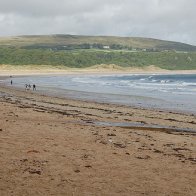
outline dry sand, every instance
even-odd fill
[[[48,97],[7,87],[0,86],[0,196],[42,195],[109,195],[113,196],[117,195],[138,196],[142,195],[157,196],[196,196],[196,133],[178,132],[167,129],[157,129],[137,127],[127,127],[99,126],[93,122],[140,122],[149,127],[154,124],[185,129],[186,128],[196,130],[196,115],[183,114],[158,110],[142,109],[109,104],[105,104]]]
[[[0,67],[0,76],[21,75],[38,75],[53,74],[57,75],[62,74],[196,74],[196,70],[172,70],[174,71],[162,69],[153,65],[147,66],[143,68],[131,67],[126,68],[116,65],[112,64],[108,65],[103,64],[99,65],[95,65],[87,68],[72,68],[63,66],[39,65],[21,65],[23,66],[17,65],[7,65],[1,64]]]

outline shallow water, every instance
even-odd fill
[[[174,131],[178,132],[182,132],[195,133],[196,135],[196,130],[191,129],[187,128],[179,128],[166,126],[156,125],[150,125],[141,123],[131,122],[107,122],[93,121],[92,123],[99,126],[107,126],[112,127],[110,126],[116,127],[120,127],[133,129],[137,129],[137,128],[141,129],[152,130],[169,131],[174,132]]]
[[[37,86],[38,92],[60,97],[68,97],[76,99],[82,99],[96,101],[100,102],[115,103],[127,105],[136,106],[156,108],[190,112],[196,114],[196,74],[185,75],[160,75],[156,74],[152,75],[142,74],[144,75],[134,74],[128,74],[124,75],[120,74],[115,75],[80,75],[48,76],[33,76],[12,78],[15,86],[23,88],[25,84],[36,84]],[[9,84],[9,79],[4,82]]]

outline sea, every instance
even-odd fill
[[[25,84],[36,84],[37,91],[38,93],[45,94],[57,97],[61,97],[99,102],[102,103],[109,103],[146,108],[151,108],[191,113],[196,114],[196,74],[111,74],[113,75],[102,74],[88,75],[77,74],[75,75],[62,75],[28,76],[24,76],[12,78],[14,86],[25,89]],[[6,79],[4,83],[10,84],[10,79]]]

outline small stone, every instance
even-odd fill
[[[107,136],[116,136],[116,134],[110,133],[112,134],[107,134]]]
[[[28,171],[30,172],[28,173],[32,174],[36,174],[41,175],[41,170],[32,169]]]
[[[101,144],[105,144],[106,146],[107,142],[103,140],[102,140],[100,142]]]
[[[80,171],[81,170],[77,169],[73,171],[76,173],[79,173]]]
[[[145,156],[136,156],[137,159],[149,159],[151,157],[147,155],[143,155]]]
[[[31,150],[27,151],[27,153],[41,153],[39,151],[35,150]]]
[[[93,135],[98,135],[98,132],[94,132],[96,133],[93,133]]]
[[[82,157],[87,158],[90,156],[86,154]]]
[[[114,145],[115,147],[124,148],[127,146],[121,143],[114,143]]]
[[[22,159],[19,161],[23,162],[27,162],[29,160],[25,158],[26,159]]]
[[[162,151],[155,149],[154,148],[154,152],[157,153],[164,153]]]
[[[88,168],[92,168],[92,166],[91,165],[87,165],[84,167]]]

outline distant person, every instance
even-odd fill
[[[12,79],[10,83],[11,83],[12,86],[13,82]]]
[[[31,86],[30,84],[25,84],[25,90],[30,90]]]
[[[36,86],[37,85],[33,84],[33,91],[36,91]]]
[[[26,83],[25,85],[25,90],[29,89],[28,88],[28,85]]]

